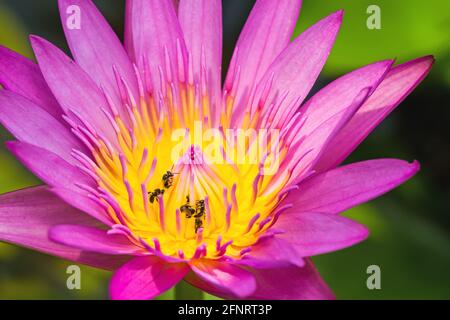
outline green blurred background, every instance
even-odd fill
[[[450,147],[450,2],[446,0],[341,0],[304,0],[296,35],[321,18],[338,9],[345,9],[344,23],[335,47],[314,91],[338,76],[353,69],[378,60],[395,57],[399,63],[419,56],[434,54],[437,61],[431,73],[421,86],[370,136],[352,156],[349,162],[373,158],[392,157],[420,161],[423,169],[415,178],[387,195],[349,211],[346,215],[370,227],[371,235],[364,243],[345,250],[315,258],[318,268],[339,299],[450,299]],[[66,269],[71,263],[14,246],[0,243],[0,299],[107,299],[107,282],[111,274],[82,266],[81,290],[70,291],[66,287]],[[31,33],[43,36],[68,51],[60,25],[56,0],[1,0],[0,5],[0,43],[32,58],[27,36]],[[3,147],[3,142],[12,137],[0,127],[0,193],[38,184],[38,180],[26,171]],[[236,39],[254,1],[238,0],[224,0],[224,65],[228,64]],[[118,33],[122,35],[124,1],[96,1]],[[381,290],[368,290],[366,286],[367,267],[374,264],[381,267]],[[381,30],[369,30],[365,24],[369,15],[365,12],[370,4],[381,7]],[[173,298],[172,290],[160,298]]]

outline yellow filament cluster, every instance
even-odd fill
[[[110,195],[116,202],[121,214],[108,204],[108,213],[115,223],[128,227],[138,245],[144,243],[168,256],[191,258],[200,244],[206,245],[206,256],[214,260],[225,254],[223,245],[228,243],[226,255],[233,258],[239,258],[244,250],[255,243],[271,224],[274,214],[274,209],[280,201],[281,192],[289,178],[288,173],[278,172],[272,175],[261,175],[261,164],[270,160],[274,155],[270,153],[271,143],[263,152],[267,158],[259,157],[258,162],[237,161],[233,155],[243,151],[249,155],[257,145],[246,140],[232,144],[223,134],[221,143],[216,150],[222,150],[220,157],[223,161],[212,160],[206,150],[208,142],[203,141],[199,143],[192,133],[198,134],[199,123],[203,134],[213,126],[208,97],[197,99],[193,87],[180,85],[180,102],[173,101],[170,92],[163,102],[152,97],[141,98],[140,106],[130,106],[128,125],[119,116],[115,117],[117,138],[119,143],[118,152],[103,144],[94,155],[97,167],[96,172],[99,178],[99,187]],[[187,203],[187,195],[190,199],[190,204],[194,209],[198,200],[205,200],[206,208],[202,221],[202,228],[196,233],[195,218],[187,218],[180,208]],[[226,111],[219,121],[222,134],[229,126],[230,118]],[[174,174],[172,186],[164,188],[163,175],[169,171]],[[149,195],[157,189],[164,189],[164,193],[150,202]],[[174,139],[174,134],[177,130],[186,133],[182,139]],[[173,153],[176,148],[180,149],[180,141],[182,146],[180,156],[174,159]],[[255,122],[250,119],[245,124],[245,129],[252,128]],[[281,148],[279,158],[287,152]]]

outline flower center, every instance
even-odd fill
[[[138,103],[129,92],[123,97],[126,113],[121,114],[108,98],[110,110],[105,110],[118,138],[114,143],[85,129],[82,133],[91,145],[94,161],[78,155],[82,163],[86,163],[86,171],[98,181],[98,188],[95,192],[97,202],[103,206],[114,223],[113,230],[124,234],[136,244],[149,251],[183,259],[206,257],[213,259],[224,257],[238,259],[267,232],[283,208],[276,208],[285,193],[292,171],[286,167],[283,160],[287,152],[287,144],[280,140],[277,132],[258,129],[259,115],[244,114],[240,129],[230,129],[229,107],[222,115],[214,115],[210,97],[196,89],[194,85],[182,82],[168,86],[160,97],[154,97],[137,71],[140,87],[140,99]],[[228,96],[225,101],[228,106],[233,102]],[[121,91],[128,92],[124,83]],[[214,123],[216,116],[220,125]]]

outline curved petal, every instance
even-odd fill
[[[363,105],[348,123],[333,139],[315,167],[315,171],[325,171],[338,165],[375,129],[377,125],[381,123],[414,89],[426,76],[430,70],[434,62],[434,58],[430,56],[419,58],[395,67],[389,71],[386,77],[367,101]]]
[[[113,270],[125,262],[128,258],[124,256],[112,256],[100,254],[89,253],[78,249],[67,247],[49,240],[48,235],[49,229],[55,225],[65,223],[90,226],[94,226],[99,225],[97,221],[85,214],[69,206],[54,195],[44,186],[39,186],[18,191],[6,194],[0,196],[0,240],[15,244],[36,250],[65,259],[92,266],[109,270]]]
[[[358,95],[364,88],[370,88],[369,97],[381,82],[393,64],[393,60],[385,60],[368,65],[351,72],[337,79],[326,86],[314,95],[299,111],[305,119],[298,134],[303,135],[309,134],[319,124],[324,122],[331,115],[337,113],[348,106]]]
[[[320,212],[334,214],[340,213],[350,208],[375,198],[387,192],[401,184],[417,173],[419,169],[419,165],[417,162],[409,163],[405,161],[396,159],[379,159],[355,163],[340,167],[314,176],[301,183],[298,190],[292,191],[284,201],[293,204],[293,208],[286,211],[285,214],[304,212]]]
[[[74,58],[78,65],[94,80],[97,85],[103,87],[116,104],[118,111],[123,106],[114,70],[115,67],[118,73],[125,81],[129,87],[136,101],[138,101],[138,89],[135,74],[132,63],[119,39],[110,26],[96,7],[91,0],[58,0],[61,19],[65,34],[70,48]],[[79,12],[80,23],[79,27],[69,22]],[[73,7],[77,7],[75,12]]]
[[[285,129],[289,138],[288,143],[295,146],[302,138],[304,142],[299,150],[293,149],[291,152],[298,155],[293,156],[293,161],[298,161],[303,162],[303,166],[297,165],[297,170],[293,176],[296,177],[304,165],[310,165],[321,159],[323,151],[328,143],[333,139],[353,116],[357,109],[361,106],[380,83],[392,65],[393,60],[385,60],[368,65],[345,75],[334,81],[322,89],[311,98],[299,111],[301,121],[293,122],[290,127]],[[344,111],[347,109],[354,110],[349,112]],[[302,156],[307,152],[307,156]]]
[[[77,192],[64,187],[55,187],[50,189],[50,191],[57,195],[61,199],[75,208],[90,215],[101,222],[105,225],[111,227],[114,225],[114,221],[110,217],[106,209],[95,201],[90,198],[88,194],[84,194],[83,192]]]
[[[142,248],[135,246],[126,236],[119,234],[108,234],[106,230],[99,229],[85,226],[73,225],[63,224],[65,225],[57,225],[51,228],[49,232],[49,238],[53,241],[57,242],[61,244],[80,249],[89,252],[94,252],[115,255],[135,255],[143,251]]]
[[[206,77],[206,82],[211,96],[210,98],[216,110],[216,116],[220,114],[221,92],[221,76],[222,54],[222,0],[181,0],[179,4],[179,18],[190,59],[190,64],[192,65],[193,77],[197,83],[201,83],[200,79]]]
[[[99,88],[88,75],[59,49],[44,39],[35,36],[31,36],[31,43],[41,70],[45,78],[47,83],[66,114],[70,115],[72,112],[81,117],[88,122],[90,126],[109,139],[109,142],[116,143],[116,135],[112,126],[100,108],[106,108],[107,102]]]
[[[320,213],[302,213],[281,214],[274,227],[284,232],[274,236],[293,246],[298,256],[303,257],[308,257],[320,254],[336,251],[353,245],[366,239],[369,233],[366,227],[347,218],[336,215]]]
[[[6,89],[16,93],[28,99],[40,107],[59,120],[62,112],[62,110],[51,92],[42,75],[38,67],[35,63],[19,54],[7,48],[0,46],[0,84]]]
[[[6,145],[9,151],[16,157],[31,171],[39,178],[50,186],[55,187],[62,187],[79,192],[80,190],[75,184],[83,184],[95,186],[94,181],[83,173],[83,172],[74,166],[68,163],[55,154],[44,149],[22,142],[7,142]]]
[[[166,79],[171,77],[175,78],[179,77],[181,81],[184,81],[183,76],[185,71],[187,55],[183,35],[172,0],[126,0],[125,42],[128,53],[137,64],[146,74],[149,73],[151,78],[151,86],[154,92],[160,92],[163,79],[160,78],[165,75]],[[168,66],[166,62],[166,57],[169,63]]]
[[[302,257],[297,252],[295,248],[288,242],[276,236],[271,236],[260,241],[255,245],[251,247],[251,251],[240,260],[235,261],[236,264],[241,265],[249,266],[256,269],[271,269],[295,266],[302,267],[305,263]]]
[[[305,98],[316,81],[328,57],[338,33],[342,22],[343,11],[338,11],[321,20],[309,28],[301,34],[280,54],[269,68],[258,85],[255,96],[253,99],[254,103],[251,108],[259,107],[260,100],[263,100],[264,105],[261,112],[267,116],[273,107],[272,103],[277,106],[276,117],[270,121],[270,126],[274,128],[279,128],[291,118]],[[268,87],[270,90],[266,93]]]
[[[325,147],[330,143],[330,141],[352,117],[366,99],[372,88],[367,88],[362,90],[348,106],[340,110],[335,114],[328,114],[329,118],[320,124],[316,123],[316,127],[312,128],[310,133],[304,135],[300,135],[295,131],[291,135],[295,136],[294,140],[289,145],[298,147],[290,147],[287,158],[290,164],[294,164],[292,171],[290,183],[297,183],[310,174],[312,169],[324,151]]]
[[[320,276],[320,275],[310,260],[307,260],[305,267],[293,267],[281,269],[252,269],[251,271],[257,282],[257,290],[248,299],[261,299],[268,300],[272,299],[281,300],[324,300],[335,299],[334,294]]]
[[[114,273],[110,283],[110,295],[113,300],[145,300],[153,298],[174,286],[189,272],[189,268],[187,264],[173,264],[167,263],[160,259],[154,256],[147,256],[143,257],[137,257],[125,264]]]
[[[240,106],[239,111],[246,112],[243,109],[255,88],[269,67],[275,59],[286,47],[289,43],[298,19],[302,1],[300,0],[283,0],[279,1],[265,0],[258,0],[254,6],[237,42],[235,51],[232,58],[225,83],[225,89],[229,94],[238,82],[237,92],[232,93],[234,101]]]
[[[72,149],[85,151],[84,147],[65,126],[44,110],[25,98],[7,90],[0,90],[0,123],[19,140],[31,144],[41,147],[58,155],[66,161],[73,164],[76,160],[71,155]]]
[[[254,292],[256,287],[256,283],[254,278],[251,273],[238,266],[225,262],[221,262],[209,260],[193,260],[190,264],[192,270],[196,276],[218,290],[228,292],[232,295],[241,298],[246,298]]]
[[[256,280],[256,289],[254,293],[246,297],[246,299],[257,300],[317,300],[334,299],[335,297],[330,289],[320,276],[310,260],[308,258],[304,267],[297,267],[293,266],[284,268],[264,269],[245,268],[253,275]],[[212,285],[206,281],[189,273],[185,280],[202,290],[219,297],[227,299],[235,299],[240,297],[235,295],[228,291]]]

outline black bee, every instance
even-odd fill
[[[190,204],[190,199],[188,195],[186,198],[186,204],[185,204],[180,207],[180,211],[186,215],[186,218],[191,218],[196,212],[196,211]]]
[[[152,192],[149,192],[149,199],[150,203],[154,203],[155,200],[158,201],[158,197],[159,195],[163,195],[165,191],[164,189],[158,189],[160,188],[156,189]]]
[[[196,201],[196,209],[194,217],[197,218],[202,218],[204,216],[205,212],[205,201],[203,200],[200,200]]]
[[[202,228],[203,224],[203,222],[201,218],[195,218],[195,233],[199,232],[198,231],[198,229]]]
[[[200,200],[196,201],[196,206],[195,208],[191,206],[190,201],[190,197],[186,195],[186,204],[185,204],[180,207],[180,211],[185,214],[187,219],[189,219],[193,217],[195,218],[195,233],[197,233],[199,228],[200,229],[203,225],[203,219],[205,215],[205,202],[204,200]]]
[[[164,186],[164,188],[169,189],[173,184],[174,175],[177,174],[170,171],[168,171],[163,175],[162,179]]]
[[[196,208],[194,217],[195,219],[195,233],[197,233],[198,229],[202,227],[203,225],[203,219],[205,215],[205,202],[204,200],[200,200],[196,202]]]
[[[173,184],[173,178],[176,173],[172,173],[171,171],[168,171],[163,175],[162,179],[164,187],[165,188],[160,189],[158,188],[153,191],[148,193],[150,203],[154,203],[155,200],[158,201],[158,197],[159,195],[163,195],[166,190],[170,188]]]

